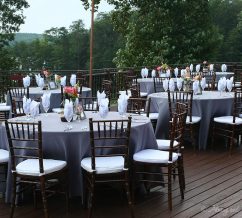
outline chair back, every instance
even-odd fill
[[[165,91],[163,87],[163,81],[167,79],[169,80],[171,78],[167,77],[154,77],[153,80],[154,85],[154,89],[155,93],[159,92],[163,92]]]
[[[8,110],[1,110],[0,113],[0,124],[6,120],[9,119],[10,111]]]
[[[169,121],[169,125],[170,137],[169,136],[170,142],[169,157],[169,161],[173,162],[172,161],[172,154],[175,148],[176,152],[180,153],[180,151],[183,146],[183,142],[185,127],[186,123],[187,111],[187,105],[183,103],[177,102],[176,105],[176,109],[174,113],[172,115],[172,120]],[[179,143],[178,144],[174,149],[174,143],[175,141]]]
[[[146,99],[142,98],[134,98],[132,97],[128,99],[127,112],[129,113],[140,114],[144,114],[148,117],[149,117],[150,107],[150,103],[151,99],[149,98]]]
[[[242,90],[240,89],[235,89],[234,96],[233,114],[233,123],[235,123],[236,117],[240,117],[241,119],[242,115]]]
[[[135,75],[125,75],[124,81],[125,79],[124,83],[125,81],[125,88],[126,92],[131,88],[133,87],[131,86],[138,84],[137,80],[137,76]]]
[[[39,161],[39,169],[40,173],[44,173],[43,161],[42,140],[42,132],[41,121],[33,122],[21,122],[10,120],[6,120],[5,123],[6,130],[8,139],[10,155],[11,157],[11,166],[12,172],[16,172],[16,165],[20,162],[27,159],[38,159]]]
[[[186,91],[174,91],[172,92],[168,90],[168,101],[170,117],[170,120],[172,120],[172,115],[176,110],[176,104],[177,102],[186,104],[187,106],[187,116],[189,116],[189,121],[192,122],[192,108],[193,96],[193,92],[192,90]]]
[[[81,104],[84,111],[97,111],[99,110],[97,97],[78,97],[79,103]]]
[[[216,77],[216,73],[212,71],[213,72],[208,72],[205,74],[202,75],[206,78],[206,82],[208,85],[207,89],[211,91],[212,91],[216,90],[217,86]]]
[[[103,80],[102,83],[102,91],[104,91],[106,95],[106,96],[109,100],[109,107],[110,105],[111,98],[112,92],[112,81],[108,80]]]
[[[97,157],[105,157],[122,156],[124,159],[124,166],[127,170],[128,166],[129,154],[129,143],[131,124],[131,116],[127,119],[115,120],[94,120],[90,117],[89,122],[90,134],[91,148],[92,170],[95,171],[96,170],[95,159]]]
[[[12,111],[12,116],[14,117],[23,116],[25,115],[23,107],[23,100],[21,99],[13,99],[12,102],[12,109],[11,107]]]
[[[13,98],[14,99],[22,99],[25,95],[28,99],[29,97],[29,87],[25,88],[26,87],[9,87],[8,90],[9,95],[10,99],[11,102]]]

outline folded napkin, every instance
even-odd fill
[[[183,82],[182,78],[177,78],[177,87],[179,91],[181,90],[182,86],[182,82]]]
[[[153,77],[156,77],[156,70],[153,69],[151,73],[152,78]]]
[[[145,76],[144,77],[145,73],[144,70],[146,69],[142,68],[141,71],[141,77],[144,78]]]
[[[184,77],[186,73],[186,70],[185,69],[181,69],[181,77]]]
[[[104,91],[101,93],[98,91],[97,90],[97,95],[98,105],[100,105],[101,99],[105,99],[106,97],[106,95]]]
[[[42,97],[41,96],[42,100],[42,104],[43,108],[49,108],[50,106],[50,99],[51,93],[44,93]]]
[[[30,113],[33,118],[37,117],[39,114],[39,105],[40,103],[33,100],[32,102],[31,100],[30,107]]]
[[[230,79],[232,82],[233,84],[234,79],[233,75]]]
[[[174,69],[175,78],[176,76],[177,78],[178,74],[179,71],[177,67]]]
[[[145,66],[144,71],[144,77],[146,77],[147,79],[148,75],[148,70]]]
[[[23,110],[25,114],[29,114],[30,113],[30,109],[31,99],[29,98],[28,100],[25,95],[23,98]]]
[[[64,108],[64,116],[68,122],[68,120],[70,121],[72,119],[73,115],[73,104],[71,100],[70,102],[67,98],[65,101]]]
[[[35,78],[37,86],[39,86],[39,79],[41,78],[40,74],[35,74]]]
[[[76,84],[76,74],[72,74],[70,80],[70,82],[71,86],[75,86]]]
[[[199,81],[194,81],[193,84],[193,91],[195,95],[198,93]]]
[[[218,91],[224,91],[226,87],[227,83],[226,78],[224,77],[222,78],[220,78],[218,82]]]
[[[222,72],[226,72],[227,70],[227,65],[226,64],[222,64],[221,66],[221,70]]]
[[[103,118],[105,118],[107,116],[108,112],[109,99],[107,98],[102,99],[100,100],[99,111],[99,115]]]
[[[169,82],[169,89],[170,91],[174,91],[175,89],[175,83],[173,79],[170,79]]]
[[[165,91],[167,91],[169,87],[169,81],[170,80],[167,79],[163,80],[163,87]]]
[[[201,86],[203,90],[206,88],[206,78],[204,76],[201,81]]]
[[[42,78],[39,78],[38,82],[38,86],[43,89],[43,88],[45,84],[44,82],[44,78],[40,77]]]
[[[193,72],[193,64],[190,64],[190,72]]]
[[[65,87],[66,85],[66,76],[65,76],[61,78],[61,86]]]
[[[126,113],[127,109],[128,100],[129,96],[123,93],[119,96],[118,103],[118,111],[121,115],[122,114]]]
[[[233,80],[229,79],[228,79],[226,81],[226,86],[229,92],[232,90],[233,86]]]
[[[209,69],[212,73],[214,70],[214,64],[210,64],[209,67]]]
[[[196,65],[196,71],[197,73],[200,72],[200,64]]]
[[[170,69],[167,69],[166,72],[166,77],[170,77]]]
[[[27,74],[27,76],[23,78],[23,84],[25,88],[29,87],[30,85],[30,78]]]

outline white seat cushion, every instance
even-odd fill
[[[170,146],[170,140],[160,139],[155,140],[157,141],[159,151],[160,150],[169,150]],[[179,144],[178,143],[177,141],[174,141],[173,147],[175,147]]]
[[[140,92],[140,97],[144,97],[148,96],[148,93],[146,92]]]
[[[0,149],[0,163],[4,163],[8,162],[9,158],[9,152],[6,150]]]
[[[152,120],[157,120],[159,115],[159,113],[149,113],[149,118]]]
[[[105,174],[122,172],[124,169],[124,158],[121,156],[115,156],[113,157],[96,157],[95,162],[96,166],[96,173],[99,174]],[[91,164],[91,157],[86,157],[88,158],[84,158],[81,162],[81,167],[87,171],[89,172],[93,172]]]
[[[190,118],[188,115],[186,118],[186,124],[192,124],[200,122],[201,118],[201,117],[196,116],[192,116],[192,122],[190,122]]]
[[[149,163],[168,163],[169,157],[169,152],[167,151],[163,151],[151,149],[146,149],[141,151],[140,151],[136,153],[133,155],[133,159],[138,162]],[[172,162],[175,162],[178,158],[178,154],[174,153],[173,152],[172,158]]]
[[[0,111],[10,111],[11,109],[11,107],[6,105],[0,105]]]
[[[221,117],[216,117],[214,118],[214,122],[222,123],[227,124],[231,124],[238,125],[242,124],[242,118],[236,117],[235,122],[234,124],[233,121],[233,116],[223,116]]]
[[[16,172],[23,175],[37,176],[41,176],[41,174],[39,170],[39,160],[37,159],[28,159],[20,163],[16,166]],[[45,175],[48,174],[58,171],[62,169],[67,165],[66,161],[49,159],[43,159],[44,173]]]

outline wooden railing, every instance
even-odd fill
[[[93,70],[92,85],[92,92],[93,96],[96,96],[96,92],[101,89],[102,80],[107,79],[112,81],[112,99],[117,99],[119,90],[124,90],[124,76],[128,70],[132,69],[139,78],[140,76],[140,69],[143,67],[138,67],[136,68],[129,68],[121,69],[115,68],[101,69],[97,69]],[[28,75],[31,77],[31,85],[36,86],[35,79],[35,74],[39,73],[43,76],[41,69],[36,71],[0,71],[0,101],[3,102],[5,101],[8,87],[22,85],[22,77]],[[67,75],[67,84],[69,83],[69,79],[72,74],[77,74],[77,77],[84,76],[87,82],[89,81],[89,70],[61,70],[57,71],[51,71],[53,78],[55,74],[62,75]],[[227,66],[227,71],[234,72],[236,81],[241,81],[240,75],[242,71],[242,63],[235,63],[229,62],[231,63],[225,63]],[[215,71],[221,71],[221,63],[215,63],[214,66]],[[180,69],[185,67],[186,65],[178,65]],[[177,65],[170,65],[172,68],[177,67]],[[153,67],[148,67],[151,71]],[[195,68],[195,63],[194,66]]]

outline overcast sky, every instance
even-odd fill
[[[91,16],[91,12],[85,10],[80,0],[28,0],[30,7],[24,10],[25,24],[20,26],[20,33],[42,33],[47,30],[53,27],[64,27],[68,28],[72,23],[72,22],[80,19],[84,22],[86,28],[90,27]],[[112,10],[113,7],[107,4],[106,0],[102,0],[99,6],[98,12],[106,12]]]

